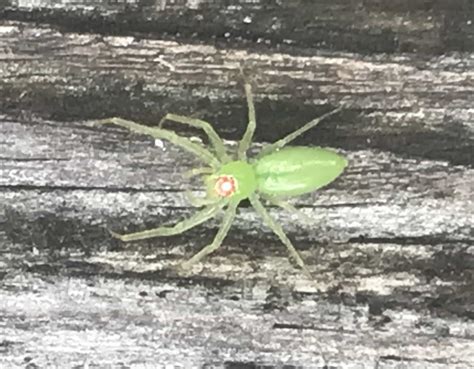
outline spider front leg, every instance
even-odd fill
[[[144,231],[126,234],[120,234],[110,231],[113,236],[125,242],[140,240],[161,236],[168,236],[180,234],[214,217],[220,209],[224,207],[226,202],[222,200],[207,207],[196,213],[189,218],[169,227],[160,227]]]
[[[254,194],[249,197],[250,202],[258,214],[262,217],[264,221],[270,228],[280,239],[287,248],[291,256],[302,269],[305,274],[309,279],[314,279],[306,266],[306,265],[296,249],[288,238],[279,224],[273,220],[259,199],[258,195]]]
[[[198,119],[175,114],[167,113],[161,120],[158,127],[161,128],[163,124],[166,120],[172,121],[178,123],[185,124],[197,128],[202,129],[206,134],[210,142],[213,146],[215,151],[218,158],[221,162],[228,162],[230,159],[226,151],[225,146],[220,136],[216,132],[213,128],[208,122]]]
[[[211,175],[214,171],[212,168],[208,167],[201,167],[199,168],[195,168],[185,171],[184,174],[185,177],[190,178],[200,175],[205,174]]]
[[[94,125],[113,124],[129,129],[131,131],[152,136],[152,137],[166,140],[194,154],[200,160],[208,164],[213,168],[219,168],[221,164],[219,160],[208,150],[202,146],[193,142],[186,138],[178,135],[174,132],[169,130],[153,127],[146,126],[132,121],[114,117],[105,119],[94,122]]]
[[[191,205],[195,207],[201,207],[215,202],[215,199],[212,198],[200,197],[195,196],[190,190],[186,190],[185,193],[186,196]]]
[[[189,269],[192,265],[200,261],[204,257],[209,254],[213,252],[218,248],[219,248],[228,232],[235,216],[237,207],[239,202],[235,201],[236,202],[231,202],[226,210],[222,223],[214,239],[211,244],[209,244],[187,261],[181,264],[181,268],[185,269]]]

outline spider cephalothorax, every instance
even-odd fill
[[[257,190],[257,180],[253,166],[247,162],[238,160],[239,161],[232,161],[225,164],[221,167],[216,175],[214,190],[217,195],[222,197],[226,197],[235,201],[240,201],[248,197]]]
[[[315,126],[323,119],[341,110],[339,108],[309,122],[300,128],[272,144],[265,146],[250,163],[246,157],[256,126],[255,111],[250,83],[245,82],[245,90],[247,99],[249,123],[234,155],[229,154],[222,140],[209,123],[198,119],[168,113],[163,119],[158,127],[150,127],[119,118],[110,118],[98,122],[99,124],[112,123],[129,129],[136,132],[167,140],[194,154],[199,159],[208,166],[194,170],[195,174],[206,174],[205,181],[207,189],[207,198],[199,203],[204,208],[192,216],[170,227],[164,227],[123,235],[112,232],[114,236],[124,241],[131,241],[160,236],[177,235],[215,216],[225,208],[223,221],[212,243],[207,246],[181,265],[186,268],[197,262],[220,246],[230,227],[235,216],[238,203],[247,198],[256,211],[287,247],[290,254],[307,275],[310,275],[302,259],[278,223],[271,218],[261,201],[262,197],[271,203],[296,212],[298,210],[282,199],[288,197],[311,192],[331,182],[341,174],[347,164],[347,160],[342,156],[329,149],[305,147],[284,147],[290,142],[303,133]],[[211,147],[207,148],[160,126],[164,120],[168,120],[202,129],[208,137]]]

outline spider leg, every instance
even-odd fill
[[[185,194],[188,200],[192,205],[196,207],[200,207],[211,204],[216,202],[216,200],[211,198],[201,197],[196,196],[189,190],[185,190]]]
[[[114,117],[101,120],[94,122],[94,125],[111,124],[117,125],[128,129],[131,131],[149,135],[155,138],[167,140],[176,145],[192,153],[201,160],[209,164],[214,168],[218,168],[220,164],[219,160],[210,152],[205,148],[184,137],[178,135],[174,132],[169,130],[153,127],[146,126],[132,121]]]
[[[303,222],[304,223],[308,224],[312,224],[314,220],[290,203],[282,199],[274,197],[261,195],[261,197],[268,201],[272,204],[280,207],[288,212],[296,214]]]
[[[226,151],[224,143],[220,137],[209,123],[205,121],[199,119],[173,114],[167,113],[161,120],[158,127],[161,128],[163,124],[166,120],[172,121],[178,123],[189,125],[193,127],[201,129],[205,132],[214,148],[218,159],[222,162],[228,162],[230,159]]]
[[[227,201],[220,201],[207,207],[196,213],[189,218],[169,227],[160,227],[144,231],[126,234],[120,234],[110,231],[113,236],[125,242],[146,239],[161,236],[169,236],[182,233],[198,225],[215,216],[222,207],[224,207]]]
[[[246,153],[250,146],[255,131],[256,125],[256,118],[255,109],[251,85],[244,77],[244,85],[246,96],[247,103],[248,107],[248,124],[245,132],[242,139],[239,143],[238,150],[238,160],[246,160]]]
[[[207,167],[201,167],[199,168],[194,168],[184,172],[184,176],[185,176],[188,178],[203,174],[211,174],[215,171],[211,168]]]
[[[344,108],[341,106],[317,118],[310,121],[303,126],[289,134],[283,138],[275,142],[264,147],[257,156],[257,159],[269,154],[280,149],[292,141],[299,136],[315,126],[325,119],[341,111]]]
[[[215,251],[221,245],[231,226],[233,220],[235,216],[238,202],[231,202],[226,210],[222,223],[212,243],[206,246],[192,257],[188,260],[180,265],[182,269],[187,269],[207,255]]]
[[[262,217],[264,221],[270,228],[280,239],[287,248],[291,256],[302,269],[305,274],[309,279],[313,279],[313,278],[306,265],[296,249],[288,238],[279,224],[273,220],[259,199],[258,194],[252,194],[249,198],[250,202],[258,214]]]

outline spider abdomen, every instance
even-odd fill
[[[257,191],[268,195],[280,197],[296,196],[311,192],[328,184],[335,180],[343,171],[347,164],[346,158],[328,149],[316,147],[287,147],[262,157],[253,164],[257,180]]]

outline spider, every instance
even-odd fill
[[[191,175],[202,175],[208,195],[197,204],[202,209],[190,217],[172,226],[158,228],[127,234],[110,233],[115,237],[125,242],[180,234],[216,216],[221,210],[225,209],[223,220],[212,242],[180,265],[186,270],[207,255],[215,251],[222,243],[230,228],[236,214],[237,207],[242,200],[247,199],[266,224],[278,237],[287,248],[290,255],[307,276],[311,275],[303,260],[279,224],[269,214],[262,203],[262,199],[289,211],[298,212],[296,208],[284,199],[311,192],[332,182],[341,174],[348,163],[346,158],[327,148],[298,146],[285,146],[292,141],[328,117],[342,110],[340,107],[312,120],[283,138],[271,144],[266,145],[254,158],[247,158],[247,152],[251,144],[256,126],[256,117],[251,84],[245,79],[244,86],[248,109],[248,125],[235,153],[231,154],[226,149],[223,141],[208,122],[202,120],[175,114],[166,114],[157,127],[150,127],[117,117],[100,120],[96,124],[114,124],[138,133],[149,135],[157,139],[164,139],[194,154],[206,167],[191,169]],[[162,123],[167,120],[201,129],[209,138],[210,148],[194,142],[167,129],[162,128]]]

